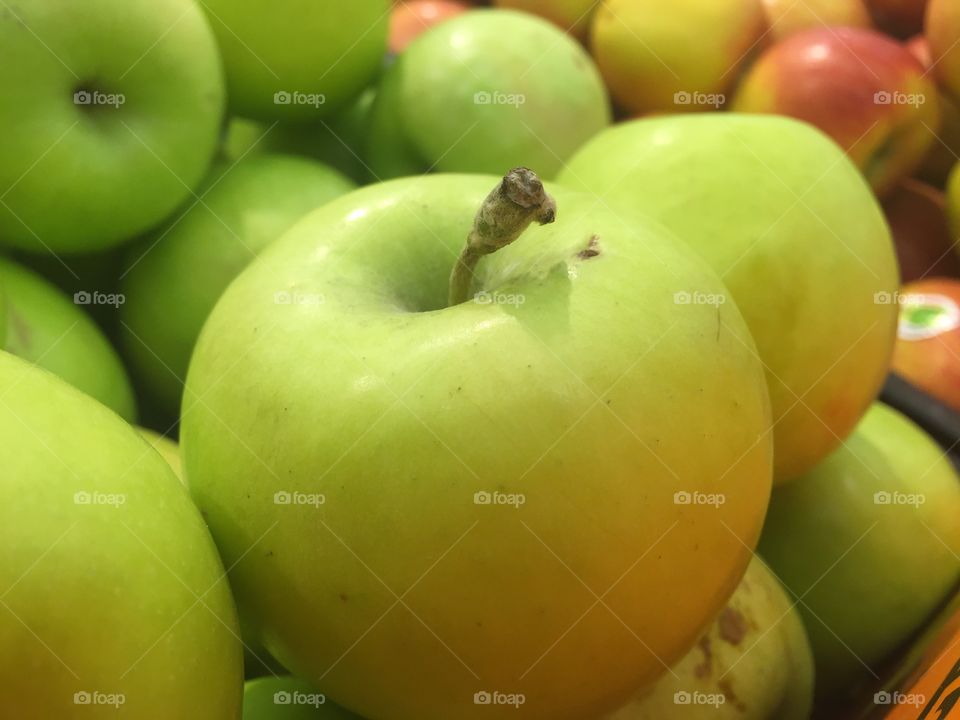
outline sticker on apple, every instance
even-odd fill
[[[898,326],[898,335],[901,339],[911,341],[929,339],[960,327],[960,308],[954,300],[942,294],[909,294],[903,299]]]

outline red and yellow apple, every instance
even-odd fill
[[[388,41],[388,49],[394,53],[399,53],[415,38],[430,27],[472,8],[469,3],[456,0],[410,0],[395,5],[391,12]]]
[[[940,126],[940,111],[936,86],[917,59],[899,43],[874,31],[852,28],[819,28],[793,35],[765,52],[747,74],[733,101],[734,111],[783,114],[809,122],[825,132],[838,142],[866,176],[877,193],[882,196],[891,190],[900,179],[914,173],[929,149]]]
[[[828,26],[871,27],[871,18],[862,0],[805,0],[801,2],[794,0],[763,0],[764,8],[769,25],[769,37],[775,40],[779,40],[802,30],[818,27]]]
[[[925,21],[925,30],[930,46],[931,53],[935,63],[935,71],[939,81],[956,100],[960,100],[960,4],[953,0],[930,0]]]
[[[960,277],[960,257],[955,251],[955,240],[951,232],[947,218],[945,198],[942,192],[915,179],[909,178],[901,182],[884,203],[884,210],[893,235],[903,282],[910,282],[926,276]]]
[[[918,177],[931,184],[941,188],[945,185],[950,172],[960,157],[960,103],[941,89],[939,93],[939,99],[941,111],[941,126],[938,133],[930,129],[933,140],[930,148],[917,174]],[[921,63],[929,73],[933,64],[928,39],[923,35],[917,35],[906,43],[906,47]]]

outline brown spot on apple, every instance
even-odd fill
[[[595,234],[590,237],[586,248],[577,253],[578,258],[586,260],[597,256],[600,254],[599,243],[599,236]]]
[[[733,645],[739,645],[748,631],[748,624],[742,613],[728,605],[721,613],[718,619],[718,625],[720,637],[725,641]]]

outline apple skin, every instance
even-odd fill
[[[601,4],[596,0],[494,0],[494,6],[501,8],[519,10],[542,17],[583,42],[587,40],[592,19],[596,8]]]
[[[0,243],[38,252],[80,253],[116,245],[154,226],[172,212],[201,180],[215,152],[225,99],[222,73],[216,42],[204,16],[191,0],[92,0],[82,3],[35,0],[6,7],[0,18],[0,131],[5,139],[0,147],[0,186],[4,192],[0,210]],[[73,94],[78,90],[124,96],[123,104],[76,105]],[[117,32],[117,15],[123,17],[123,32]]]
[[[619,125],[596,137],[572,159],[558,180],[571,187],[591,192],[627,219],[648,215],[663,223],[696,250],[723,279],[747,321],[766,367],[774,420],[776,482],[786,482],[811,468],[849,433],[877,395],[884,379],[895,336],[896,307],[875,303],[877,292],[892,296],[899,284],[893,245],[881,210],[859,173],[830,140],[808,125],[783,117],[723,113],[647,119]]]
[[[367,157],[374,178],[387,179],[429,171],[499,173],[518,165],[535,168],[542,178],[551,179],[579,146],[610,123],[609,101],[599,73],[585,50],[574,40],[543,19],[511,10],[479,9],[456,16],[420,35],[384,74],[372,111]]]
[[[295,698],[317,702],[322,695],[316,688],[300,679],[288,676],[258,678],[245,683],[244,694],[243,720],[364,720],[360,717],[326,700],[320,704],[295,704]],[[292,698],[288,705],[277,703],[279,693],[282,698]]]
[[[944,187],[951,171],[960,156],[960,103],[951,96],[942,91],[938,93],[941,112],[941,126],[939,132],[931,133],[933,139],[928,153],[917,173],[917,177],[937,187]],[[917,35],[904,45],[921,63],[926,70],[932,71],[933,63],[928,42],[925,36]]]
[[[960,277],[960,257],[954,249],[955,240],[950,230],[946,209],[944,194],[938,190],[917,180],[909,178],[902,182],[884,202],[884,211],[894,238],[902,282],[908,283],[926,276]]]
[[[819,28],[796,34],[778,43],[762,54],[745,76],[732,102],[732,110],[739,112],[782,114],[804,120],[824,131],[840,144],[865,175],[880,197],[890,192],[899,180],[912,174],[919,166],[932,144],[940,126],[940,111],[936,86],[920,64],[900,43],[873,31],[854,28]]]
[[[712,624],[689,653],[655,684],[605,720],[660,720],[676,717],[693,720],[809,720],[812,711],[814,670],[812,652],[799,614],[793,600],[759,557],[755,555],[736,590]],[[687,702],[679,713],[678,693],[690,696],[699,692],[700,702]],[[711,695],[718,699],[713,702],[702,702]]]
[[[431,27],[445,20],[467,11],[473,7],[468,3],[455,0],[409,0],[394,6],[391,12],[389,39],[388,46],[391,53],[398,53],[405,49],[415,38]]]
[[[128,267],[122,285],[127,302],[121,307],[122,339],[133,369],[146,390],[167,412],[175,412],[179,407],[183,384],[193,347],[205,319],[228,284],[262,250],[308,212],[354,188],[353,183],[334,170],[306,158],[263,153],[252,155],[236,163],[218,163],[201,192],[202,202],[193,203],[180,216],[141,245],[131,248]]]
[[[616,103],[632,115],[656,112],[700,112],[717,106],[692,101],[685,103],[678,101],[678,94],[686,93],[688,98],[726,94],[733,86],[750,52],[759,44],[766,29],[766,20],[761,0],[676,0],[667,7],[658,0],[605,0],[596,10],[591,28],[590,46],[602,74]]]
[[[136,401],[126,370],[113,347],[97,326],[73,300],[38,275],[12,261],[0,258],[0,278],[6,298],[7,337],[2,349],[35,364],[56,375],[113,410],[126,420],[133,421],[136,416]]]
[[[896,37],[904,39],[923,31],[925,14],[928,4],[927,0],[863,0],[869,11],[877,28]]]
[[[854,690],[858,679],[874,680],[860,660],[877,675],[883,661],[914,634],[943,601],[960,578],[960,566],[956,559],[960,546],[960,479],[940,447],[907,418],[880,403],[874,405],[848,440],[808,475],[789,485],[775,490],[760,546],[760,553],[790,591],[801,600],[799,606],[815,655],[817,696],[828,699]],[[875,493],[923,494],[923,504],[877,503]]]
[[[929,0],[925,24],[925,32],[929,43],[932,56],[937,59],[935,69],[938,80],[956,102],[960,102],[960,6],[952,0]]]
[[[179,447],[176,441],[147,428],[137,427],[136,429],[145,440],[155,449],[171,468],[182,483],[187,484],[183,473],[182,464]]]
[[[109,410],[56,377],[5,352],[0,352],[0,433],[4,469],[0,485],[0,574],[4,579],[4,609],[0,616],[0,705],[8,718],[134,717],[140,720],[237,720],[241,710],[242,667],[236,615],[223,567],[203,520],[169,467],[132,428]],[[74,703],[76,693],[123,694],[122,706]],[[115,502],[78,503],[77,493],[96,493]]]
[[[899,337],[893,355],[892,369],[916,386],[960,412],[960,317],[951,323],[951,316],[960,314],[960,281],[952,278],[933,277],[906,284],[900,292],[901,312]],[[931,307],[936,310],[942,324],[939,328],[931,324]],[[928,296],[929,300],[921,300],[921,296]],[[930,327],[928,332],[921,332],[926,327]]]
[[[268,650],[297,676],[322,679],[321,687],[333,701],[365,716],[411,720],[594,717],[614,709],[665,670],[664,664],[682,657],[737,585],[762,521],[771,479],[770,417],[762,371],[735,303],[675,305],[677,291],[725,297],[723,285],[685,246],[652,222],[625,224],[589,197],[554,187],[558,222],[527,231],[518,241],[483,260],[477,274],[486,297],[523,298],[512,305],[477,301],[446,308],[448,275],[481,203],[499,178],[433,174],[370,186],[334,201],[301,221],[237,278],[219,301],[202,332],[188,375],[180,437],[192,493],[210,523],[241,606]],[[473,704],[475,692],[525,693],[521,707]],[[475,504],[479,491],[526,495],[521,507]],[[675,504],[674,492],[725,493],[723,505]],[[323,493],[319,506],[276,504],[276,492]],[[606,594],[602,613],[579,579]],[[303,301],[274,305],[276,291],[287,291]],[[397,608],[394,590],[423,622]]]
[[[282,3],[265,3],[260,0],[205,0],[200,4],[209,17],[223,56],[231,113],[259,120],[315,120],[335,113],[357,96],[372,82],[379,70],[386,50],[390,7],[388,0],[286,0]],[[315,102],[277,102],[277,93],[323,96]]]
[[[775,42],[797,32],[811,28],[830,26],[842,26],[868,28],[872,26],[872,20],[862,0],[805,0],[801,3],[790,0],[763,0],[770,36]]]

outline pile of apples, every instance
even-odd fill
[[[493,717],[555,720],[752,719],[949,716],[947,694],[904,694],[901,681],[960,600],[960,479],[945,451],[910,419],[876,400],[891,368],[960,411],[960,2],[956,0],[408,0],[84,0],[0,0],[0,606],[0,717],[33,720],[122,717],[137,720],[468,720]]]

